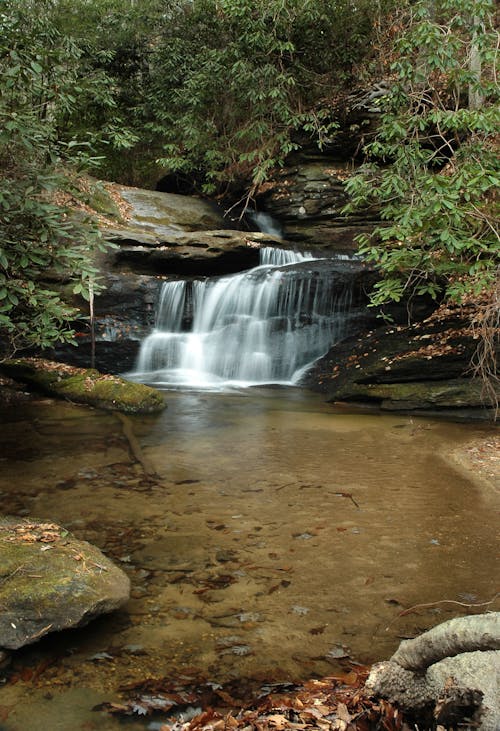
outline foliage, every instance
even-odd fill
[[[62,36],[48,19],[49,2],[32,3],[9,0],[3,4],[0,16],[0,328],[5,352],[28,346],[48,346],[58,340],[70,340],[73,334],[68,324],[75,311],[64,302],[49,282],[72,281],[76,293],[88,294],[95,279],[96,271],[89,263],[90,252],[102,245],[92,225],[68,215],[68,210],[55,202],[54,195],[71,185],[60,167],[70,162],[77,170],[94,162],[91,146],[74,139],[63,141],[58,134],[59,121],[76,108],[76,94],[96,91],[91,80],[81,78],[79,71],[80,50],[70,39]]]
[[[351,76],[354,64],[365,54],[373,18],[371,3],[333,0],[306,2],[302,0],[195,0],[189,3],[171,4],[153,50],[149,103],[151,120],[147,129],[165,140],[162,164],[171,172],[198,175],[205,192],[213,193],[222,183],[243,177],[250,178],[256,187],[268,177],[270,170],[283,164],[286,156],[299,146],[293,134],[299,129],[308,132],[319,142],[331,135],[336,126],[323,111],[318,111],[317,103]]]
[[[413,5],[390,72],[396,77],[391,92],[383,101],[381,123],[377,137],[366,149],[369,163],[346,184],[352,200],[346,212],[369,205],[379,206],[383,222],[371,236],[361,236],[361,253],[379,265],[384,277],[377,285],[371,300],[376,306],[412,295],[429,295],[459,301],[469,293],[477,294],[492,282],[499,264],[499,238],[494,219],[498,209],[495,193],[500,183],[496,137],[499,123],[498,90],[495,68],[498,38],[493,25],[494,6],[490,0],[437,0],[432,3],[420,1]]]
[[[79,65],[81,78],[92,79],[93,97],[85,99],[79,93],[78,104],[66,116],[60,127],[61,135],[88,140],[103,160],[107,180],[120,180],[129,184],[141,184],[150,167],[156,168],[155,175],[160,175],[153,159],[160,153],[160,143],[144,130],[148,112],[148,92],[151,50],[165,3],[161,0],[141,0],[140,4],[132,0],[56,0],[51,11],[52,21],[62,35],[71,37],[80,49]]]
[[[58,110],[58,135],[61,140],[83,139],[103,158],[107,178],[135,184],[161,174],[157,160],[169,173],[182,173],[197,180],[205,192],[213,192],[229,181],[242,178],[257,185],[298,146],[297,132],[309,134],[321,145],[336,129],[322,101],[351,80],[360,60],[366,56],[373,27],[394,4],[394,0],[380,0],[374,4],[367,0],[141,0],[44,0],[38,5],[31,0],[19,0],[27,15],[44,16],[65,45],[70,37],[78,53],[77,66],[79,70],[72,103]]]

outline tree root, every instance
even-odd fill
[[[402,708],[408,715],[431,725],[437,723],[449,728],[458,726],[486,731],[500,731],[500,612],[457,618],[441,624],[413,640],[403,642],[390,660],[374,665],[366,683],[366,692],[386,699]]]
[[[403,641],[390,660],[407,670],[422,671],[434,663],[446,657],[451,657],[461,653],[479,650],[500,650],[500,612],[455,618],[443,623],[426,632],[414,639]]]

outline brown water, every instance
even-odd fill
[[[99,703],[128,697],[122,686],[148,678],[196,677],[220,683],[235,681],[244,696],[247,684],[328,675],[352,659],[365,663],[389,656],[403,638],[469,609],[445,603],[400,617],[399,612],[414,605],[446,599],[466,602],[485,601],[495,593],[499,498],[492,488],[468,480],[444,458],[463,441],[490,432],[490,428],[406,417],[335,412],[317,396],[294,390],[257,390],[231,394],[168,393],[168,409],[162,415],[129,419],[145,456],[160,477],[150,480],[132,456],[117,416],[48,400],[3,413],[1,435],[0,512],[59,521],[77,536],[93,542],[119,563],[132,579],[132,599],[122,611],[79,630],[64,633],[19,652],[0,689],[0,731],[72,731],[122,728],[119,721],[93,709]],[[126,723],[130,730],[158,727],[158,720],[140,718]]]

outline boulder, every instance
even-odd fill
[[[0,517],[0,602],[2,609],[0,616],[0,647],[6,649],[16,649],[36,641],[47,633],[85,625],[99,615],[116,610],[128,600],[130,592],[130,582],[127,576],[95,547],[86,542],[77,540],[60,526],[52,523],[11,517]]]
[[[150,232],[153,236],[163,235],[168,236],[173,231],[195,231],[225,228],[222,213],[215,203],[192,196],[187,196],[160,192],[124,186],[116,186],[117,191],[129,206],[129,217],[126,228],[136,229],[142,232]]]
[[[1,366],[2,370],[15,379],[25,382],[50,395],[104,409],[129,413],[152,413],[162,411],[166,405],[162,394],[155,389],[139,383],[133,383],[115,375],[102,374],[95,370],[79,368],[39,358],[22,358],[5,361]]]

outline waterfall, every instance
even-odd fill
[[[266,246],[260,253],[260,266],[236,275],[202,280],[165,282],[162,287],[154,331],[142,343],[134,378],[159,385],[210,388],[276,383],[290,385],[296,382],[307,366],[327,351],[344,333],[351,292],[349,287],[343,285],[338,292],[333,291],[331,271],[328,267],[314,266],[320,263],[310,255]]]
[[[269,214],[264,212],[254,211],[249,214],[250,221],[251,220],[259,231],[279,237],[283,239],[283,229],[280,223]]]

